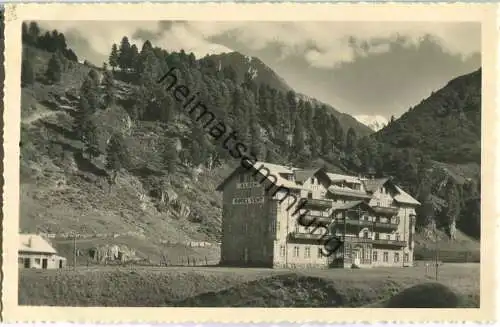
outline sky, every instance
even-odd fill
[[[316,98],[331,105],[340,111],[353,115],[382,116],[388,118],[393,114],[396,118],[454,78],[478,69],[481,64],[481,28],[479,23],[466,22],[265,22],[135,21],[124,22],[116,21],[44,21],[39,23],[44,29],[56,29],[65,34],[68,44],[81,59],[86,59],[99,65],[106,61],[113,43],[118,43],[125,34],[140,49],[145,40],[150,40],[153,45],[172,51],[183,49],[187,52],[193,52],[198,59],[207,54],[236,51],[259,58],[281,76],[296,91]]]

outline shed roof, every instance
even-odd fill
[[[55,254],[58,252],[50,245],[50,243],[44,239],[40,235],[34,234],[19,234],[19,247],[18,251],[21,252],[44,253]]]

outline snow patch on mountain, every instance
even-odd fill
[[[378,115],[354,115],[356,116],[352,116],[361,123],[367,126],[374,131],[378,131],[384,127],[388,124],[388,119],[382,116]]]

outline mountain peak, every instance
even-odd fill
[[[354,118],[361,123],[365,125],[375,132],[376,132],[387,126],[388,122],[387,118],[384,117],[380,115],[355,115]]]

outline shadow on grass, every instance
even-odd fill
[[[330,285],[326,285],[322,279],[291,274],[286,274],[247,282],[240,285],[219,291],[203,293],[172,304],[176,307],[300,307],[304,308],[321,307],[340,307],[346,304],[342,296]]]
[[[460,299],[458,295],[445,285],[437,283],[427,283],[423,284],[419,284],[406,289],[389,299],[385,306],[389,308],[455,308],[459,307]]]

